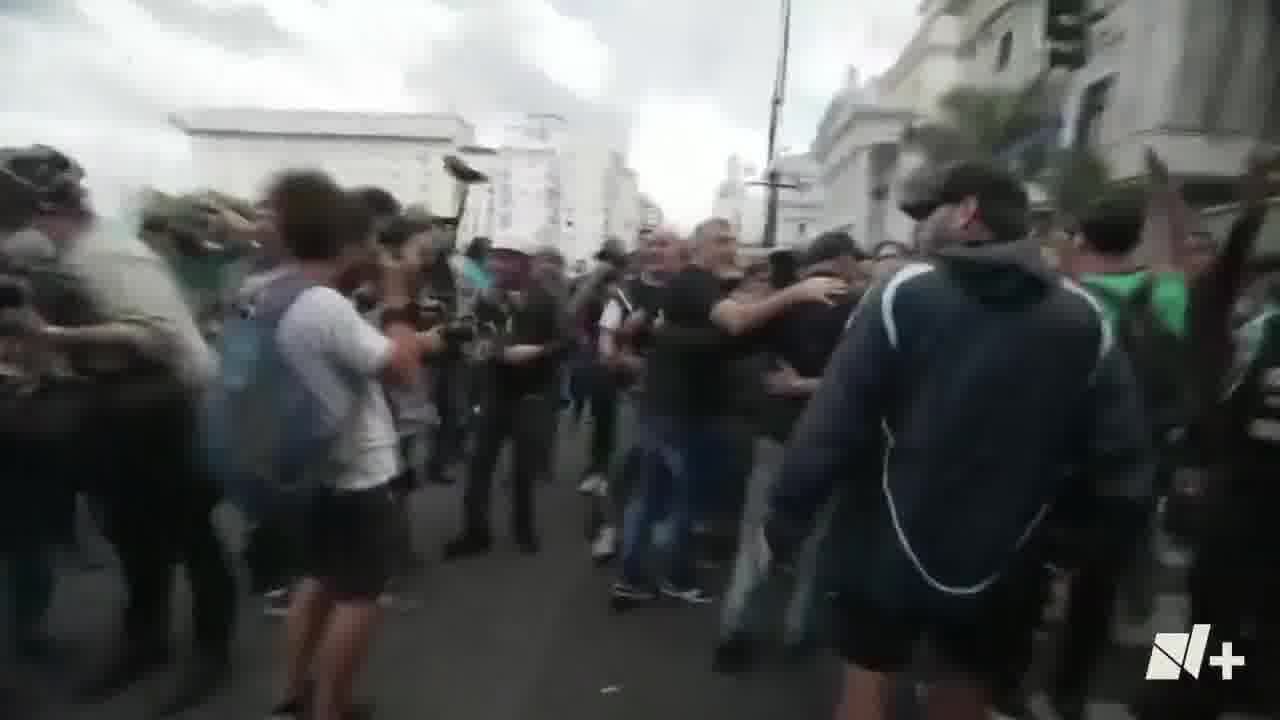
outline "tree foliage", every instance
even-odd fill
[[[940,98],[938,119],[910,127],[903,142],[922,153],[928,166],[937,166],[972,159],[995,160],[1028,182],[1042,187],[1055,211],[1066,216],[1076,216],[1107,188],[1110,170],[1098,152],[1089,146],[1057,147],[1058,101],[1046,75],[1042,74],[1021,88],[1011,89],[959,86]]]

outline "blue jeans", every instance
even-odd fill
[[[638,441],[643,465],[624,511],[623,545],[621,559],[621,575],[623,582],[642,585],[651,576],[650,549],[657,549],[664,557],[659,569],[667,581],[679,588],[691,587],[695,581],[691,545],[692,527],[707,497],[713,496],[720,481],[723,454],[727,445],[721,424],[714,418],[692,420],[646,413],[638,419]],[[662,538],[655,540],[655,530],[663,526]]]

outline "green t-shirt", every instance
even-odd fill
[[[1189,301],[1189,289],[1184,275],[1176,272],[1167,272],[1156,275],[1152,289],[1152,306],[1156,315],[1170,331],[1179,337],[1185,337],[1187,332]],[[1139,270],[1130,272],[1086,274],[1079,279],[1086,288],[1096,288],[1106,293],[1127,297],[1136,292],[1150,274],[1149,270]],[[1114,323],[1117,310],[1101,292],[1094,296],[1099,300],[1108,321]]]

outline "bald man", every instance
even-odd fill
[[[640,387],[647,355],[652,346],[652,324],[658,314],[666,282],[685,264],[687,255],[685,244],[679,234],[669,227],[662,227],[641,236],[638,257],[640,272],[618,283],[607,299],[598,322],[598,353],[608,384],[597,383],[599,391],[592,399],[593,407],[599,402],[607,404],[612,393],[614,409],[606,414],[608,425],[605,429],[598,420],[593,428],[592,457],[588,472],[579,488],[592,499],[591,523],[595,530],[591,548],[592,558],[603,563],[616,555],[618,540],[616,517],[628,494],[629,469],[635,467],[635,448],[627,447],[619,471],[611,484],[608,477],[614,454],[616,425],[634,426],[632,402],[618,403],[616,391],[620,389],[634,391]]]

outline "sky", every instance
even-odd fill
[[[109,204],[144,184],[177,190],[197,183],[184,137],[166,123],[169,113],[196,107],[223,106],[360,111],[456,111],[475,123],[483,141],[512,113],[556,113],[586,125],[602,117],[622,118],[629,133],[628,157],[642,187],[676,223],[691,224],[707,214],[730,153],[760,165],[765,151],[769,102],[780,35],[778,0],[0,0],[0,84],[6,95],[0,114],[0,144],[46,142],[73,152],[87,169],[99,202]],[[791,69],[779,144],[799,151],[807,148],[824,107],[852,64],[866,77],[889,66],[916,23],[914,0],[794,0]]]

